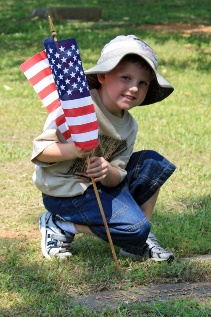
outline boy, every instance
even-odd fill
[[[96,66],[86,71],[87,79],[94,104],[99,127],[99,145],[97,149],[86,151],[78,149],[73,143],[66,143],[53,121],[45,125],[45,131],[34,140],[34,150],[32,156],[32,160],[36,165],[34,177],[35,184],[42,193],[44,205],[48,211],[42,214],[40,218],[40,229],[42,236],[42,254],[49,259],[54,255],[60,258],[71,256],[70,247],[76,233],[84,233],[96,236],[107,241],[107,237],[90,177],[96,182],[113,243],[121,248],[119,253],[124,256],[150,258],[156,261],[170,261],[174,259],[174,255],[160,247],[155,237],[150,231],[150,220],[158,195],[161,186],[175,170],[175,166],[157,152],[146,150],[133,153],[133,149],[137,132],[137,123],[128,111],[134,107],[151,104],[163,100],[173,92],[173,88],[157,71],[157,56],[151,47],[133,35],[118,36],[107,44],[103,49]],[[90,155],[90,162],[87,167],[86,159]]]

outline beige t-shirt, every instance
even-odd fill
[[[84,176],[87,167],[85,159],[77,158],[73,160],[64,161],[51,164],[47,163],[39,162],[36,158],[46,147],[55,142],[66,143],[66,141],[58,129],[53,121],[49,123],[47,119],[44,129],[44,132],[34,139],[33,146],[33,151],[31,159],[35,166],[35,170],[33,175],[33,179],[37,187],[41,192],[51,196],[62,197],[71,197],[82,194],[92,183],[90,179]],[[121,118],[115,116],[108,111],[103,104],[96,89],[90,91],[93,101],[97,117],[99,128],[99,135],[98,133],[99,147],[93,150],[93,155],[96,156],[103,157],[113,166],[119,170],[121,177],[121,181],[124,179],[127,173],[125,169],[132,153],[138,128],[135,119],[131,116],[129,112],[125,111],[123,117]]]

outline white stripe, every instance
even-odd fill
[[[85,116],[70,117],[66,117],[66,119],[68,126],[72,126],[81,125],[93,122],[97,120],[96,118],[96,114],[94,113],[90,113],[92,114],[83,115]]]
[[[73,141],[72,137],[68,138],[67,141],[68,143],[72,143]]]
[[[54,83],[53,75],[52,74],[44,78],[35,85],[32,87],[34,88],[36,93],[38,93],[48,86],[49,85],[53,83]]]
[[[48,96],[43,99],[42,100],[43,103],[45,107],[46,107],[52,103],[54,101],[60,98],[59,97],[57,90],[55,91],[54,91],[48,95]]]
[[[120,42],[110,44],[106,47],[104,49],[102,53],[102,54],[106,54],[111,51],[117,49],[128,48],[130,50],[133,48],[140,49],[140,44],[138,42],[132,41],[128,41],[128,40],[126,41],[118,41]]]
[[[61,100],[62,106],[62,108],[65,109],[71,109],[83,107],[87,105],[93,104],[93,102],[91,96],[87,96],[89,97],[86,97],[74,100],[62,101]]]
[[[78,134],[72,134],[72,138],[74,142],[84,142],[93,140],[98,138],[98,130],[94,130],[94,131]]]
[[[38,73],[44,69],[49,67],[49,63],[47,59],[47,58],[44,60],[42,60],[34,65],[26,71],[24,73],[28,80],[30,79]]]
[[[59,126],[58,125],[58,129],[59,129],[61,133],[65,132],[69,130],[69,128],[66,122],[64,123]]]
[[[53,121],[59,117],[64,114],[63,109],[62,110],[61,106],[59,107],[50,113],[49,116],[50,120]],[[67,128],[68,130],[68,127]]]

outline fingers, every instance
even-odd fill
[[[91,157],[90,159],[90,163],[88,166],[87,173],[88,177],[94,178],[96,182],[106,177],[108,173],[108,162],[102,158],[100,157]]]

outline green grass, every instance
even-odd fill
[[[121,270],[117,272],[109,245],[90,236],[78,235],[73,246],[73,257],[64,263],[54,260],[49,262],[42,257],[40,249],[40,234],[38,228],[38,218],[44,210],[40,194],[32,182],[33,166],[30,162],[33,138],[41,132],[47,114],[36,94],[20,70],[19,65],[28,58],[43,49],[42,41],[50,35],[47,21],[30,19],[30,12],[33,8],[58,5],[69,5],[69,1],[63,1],[59,4],[55,1],[23,1],[0,1],[1,12],[0,19],[1,40],[0,85],[0,159],[0,213],[1,217],[0,248],[0,293],[1,299],[0,316],[142,316],[182,316],[211,316],[211,304],[209,300],[188,299],[121,306],[114,310],[106,308],[99,312],[92,312],[80,306],[73,307],[73,300],[77,296],[103,290],[126,290],[159,283],[182,283],[211,282],[211,263],[198,261],[184,264],[183,257],[211,253],[211,208],[210,190],[211,186],[210,151],[210,70],[211,63],[210,34],[191,34],[187,37],[177,33],[169,33],[151,30],[140,30],[139,23],[150,23],[191,22],[210,25],[210,8],[209,1],[177,1],[139,1],[131,0],[129,7],[127,1],[121,1],[121,5],[115,1],[71,1],[71,6],[101,6],[103,10],[103,21],[113,23],[73,22],[63,21],[55,24],[59,40],[75,36],[81,52],[84,68],[91,67],[96,61],[104,44],[118,34],[135,34],[148,42],[157,51],[159,58],[159,71],[175,86],[175,92],[167,99],[160,104],[133,109],[133,113],[140,126],[135,149],[154,149],[167,157],[177,166],[177,170],[163,187],[152,220],[152,228],[162,245],[173,250],[177,259],[172,265],[147,262],[141,263],[127,259],[118,258]]]

